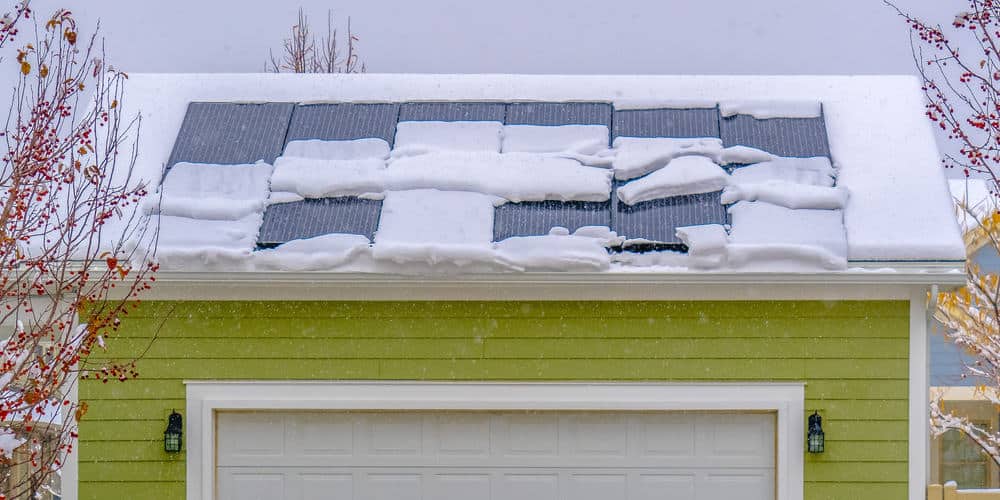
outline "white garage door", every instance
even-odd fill
[[[221,499],[446,500],[611,500],[680,499],[687,500],[774,500],[774,414],[684,413],[492,412],[399,412],[395,413],[349,412],[254,412],[250,413],[218,413],[218,494]]]

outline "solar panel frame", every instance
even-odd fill
[[[613,113],[613,137],[664,138],[683,138],[720,137],[719,120],[720,116],[718,108],[696,108],[686,109],[658,108],[660,109],[621,110],[615,109]]]
[[[510,125],[527,125],[550,126],[575,125],[604,125],[610,128],[612,124],[613,108],[610,102],[512,102],[507,104],[505,124]]]
[[[441,101],[439,102],[407,102],[400,105],[398,121],[494,121],[503,123],[505,119],[507,103],[503,102],[476,102],[454,101]]]
[[[308,104],[296,106],[291,118],[285,143],[295,140],[352,140],[370,138],[379,138],[387,141],[391,147],[394,141],[395,131],[401,107],[398,103],[323,103],[321,104]]]
[[[282,152],[289,123],[295,105],[291,103],[254,103],[190,102],[168,160],[168,168],[179,162],[218,164],[247,164],[262,160],[271,163]]]
[[[611,217],[610,202],[551,201],[506,203],[495,208],[494,215],[494,241],[500,241],[509,237],[547,235],[553,227],[563,227],[573,232],[583,226],[611,226]]]
[[[676,235],[676,228],[685,226],[709,224],[727,224],[727,215],[725,207],[720,201],[721,191],[716,192],[678,196],[645,201],[631,206],[617,200],[612,229],[628,240],[644,240],[640,242],[626,243],[625,248],[634,247],[650,246],[656,249],[662,248],[686,251],[686,247]]]
[[[739,145],[753,147],[782,157],[800,157],[831,156],[824,117],[810,118],[778,118],[758,119],[750,115],[739,114],[729,117],[720,118],[720,131],[724,146],[728,147]]]
[[[350,197],[311,199],[294,202],[269,205],[265,212],[258,238],[258,248],[270,248],[292,240],[308,238],[329,234],[356,234],[365,236],[372,240],[376,231],[381,213],[382,201]]]

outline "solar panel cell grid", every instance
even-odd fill
[[[657,109],[635,110],[614,110],[614,137],[655,137],[678,138],[713,137],[720,137],[719,124],[719,111],[715,108],[708,109]]]
[[[188,107],[168,162],[168,167],[180,162],[219,164],[245,164],[263,160],[270,163],[280,154],[284,145],[284,140],[294,105],[290,103],[245,104],[193,102]]]
[[[505,118],[506,104],[501,102],[409,102],[401,105],[398,121],[492,121],[503,122]]]
[[[524,102],[520,103],[511,103],[507,106],[505,123],[509,125],[534,125],[549,126],[572,125],[600,125],[611,126],[612,106],[608,103],[556,103],[534,102]]]
[[[668,109],[616,110],[607,102],[411,102],[407,103],[343,103],[296,105],[288,103],[243,104],[225,103],[190,103],[168,164],[180,162],[227,164],[251,163],[261,159],[272,163],[288,141],[309,139],[334,140],[381,138],[392,144],[398,121],[494,121],[514,125],[611,125],[614,137],[720,137],[726,146],[741,145],[758,148],[780,156],[830,156],[823,118],[777,118],[761,120],[745,114],[722,119],[717,109]],[[573,231],[585,225],[609,226],[625,238],[647,241],[670,248],[684,248],[674,232],[678,226],[726,222],[726,212],[717,192],[652,200],[631,206],[617,201],[604,203],[547,201],[503,204],[495,210],[494,235],[496,240],[517,236],[545,235],[556,225]],[[348,197],[310,200],[269,206],[259,237],[260,247],[274,246],[290,240],[334,233],[358,234],[373,238],[382,206],[379,201]],[[730,165],[731,170],[744,165]]]
[[[382,205],[381,200],[371,200],[354,197],[342,197],[340,198],[308,199],[303,201],[271,205],[266,209],[258,240],[258,247],[272,247],[291,240],[308,238],[332,233],[355,234],[366,236],[371,240],[377,227]]]
[[[796,157],[830,156],[824,118],[785,118],[757,119],[748,115],[736,115],[721,119],[720,126],[721,137],[725,146],[743,145],[760,149],[779,156]]]
[[[316,139],[323,140],[350,140],[368,138],[380,138],[385,140],[392,146],[400,105],[391,103],[361,103],[357,104],[347,103],[338,104],[296,105],[288,130],[287,141]]]
[[[545,235],[554,227],[563,227],[572,232],[584,226],[611,226],[610,202],[571,202],[545,201],[540,202],[507,203],[496,208],[494,215],[494,240],[498,241],[511,237]]]

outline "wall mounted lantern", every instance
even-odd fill
[[[168,423],[164,435],[164,448],[166,452],[171,453],[180,452],[182,447],[183,421],[181,415],[174,410],[168,417]]]
[[[818,413],[819,412],[814,412],[808,419],[808,424],[807,447],[809,453],[821,453],[824,451],[825,443],[825,435],[822,426],[822,419]]]

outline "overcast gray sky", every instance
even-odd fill
[[[37,12],[46,14],[59,5],[73,9],[85,28],[100,19],[112,62],[130,72],[251,72],[263,70],[269,48],[278,48],[301,4],[317,26],[324,23],[328,7],[343,21],[350,15],[370,72],[539,73],[781,73],[908,73],[913,71],[906,26],[881,0],[699,0],[496,0],[304,0],[298,1],[236,0],[32,0]],[[898,0],[900,7],[947,24],[966,0]]]
[[[317,29],[324,28],[327,9],[332,9],[342,29],[349,14],[360,41],[360,51],[370,72],[487,73],[746,74],[891,74],[914,73],[907,25],[880,0],[502,0],[302,0],[298,1],[250,0],[31,0],[40,18],[48,17],[57,6],[73,9],[84,32],[90,32],[100,20],[110,62],[127,72],[258,72],[264,69],[270,49],[279,50],[301,4]],[[901,8],[924,19],[947,25],[968,4],[966,0],[895,0]],[[16,70],[0,72],[0,86],[9,87]],[[941,138],[938,142],[942,150],[954,149]],[[6,57],[4,64],[13,64],[13,57]],[[951,169],[949,176],[962,175]]]

